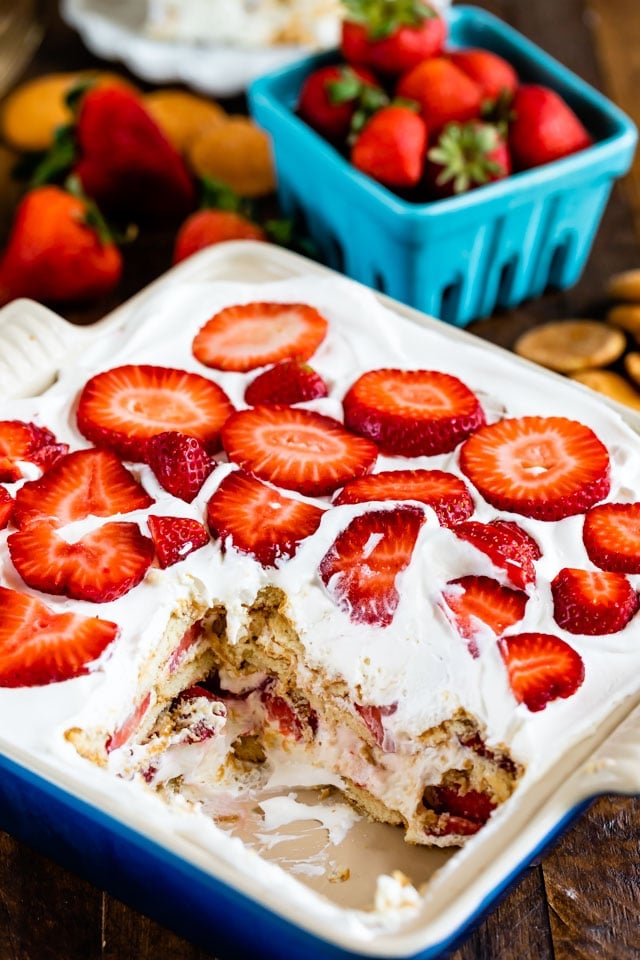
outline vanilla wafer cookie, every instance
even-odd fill
[[[572,374],[571,379],[581,383],[615,401],[631,408],[640,410],[640,392],[633,387],[623,376],[613,371],[598,369],[587,369]]]
[[[616,361],[626,349],[626,339],[621,330],[595,320],[578,319],[554,321],[532,329],[520,336],[514,346],[515,352],[524,357],[550,369],[567,374],[584,369],[604,367]]]

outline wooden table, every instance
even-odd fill
[[[542,861],[531,866],[515,889],[452,957],[456,960],[638,960],[640,956],[640,800],[633,799],[601,799]],[[212,956],[193,946],[10,838],[0,833],[0,960],[212,960]],[[640,5],[637,0],[478,0],[479,4],[504,18],[591,83],[606,91],[640,120]],[[518,333],[541,320],[573,316],[601,316],[606,308],[605,283],[612,272],[640,265],[640,169],[637,165],[631,178],[614,192],[585,275],[576,288],[473,325],[473,332],[510,347]],[[127,254],[128,267],[116,298],[82,314],[70,314],[68,319],[87,324],[151,280],[170,265],[171,233],[142,234]],[[99,64],[58,18],[54,1],[45,5],[48,27],[42,46],[27,72],[34,74]]]

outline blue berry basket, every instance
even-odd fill
[[[579,153],[454,198],[421,204],[407,202],[353,168],[343,156],[294,114],[302,82],[313,69],[339,60],[336,52],[308,58],[260,78],[248,89],[251,115],[272,137],[283,214],[301,219],[325,263],[357,280],[436,317],[459,326],[492,313],[495,308],[511,308],[550,289],[565,289],[577,282],[584,267],[615,179],[625,174],[631,166],[638,132],[628,117],[600,93],[501,20],[475,7],[456,7],[448,15],[451,47],[484,47],[511,61],[522,81],[548,85],[565,98],[592,134],[595,145]]]

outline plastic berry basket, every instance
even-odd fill
[[[250,113],[272,137],[280,202],[285,215],[299,218],[326,263],[355,279],[423,311],[460,327],[499,308],[511,308],[550,289],[570,288],[581,276],[614,182],[630,169],[638,132],[629,118],[604,96],[501,20],[477,8],[460,6],[449,11],[449,42],[452,47],[485,47],[511,61],[523,82],[536,82],[551,87],[564,97],[588,128],[595,141],[592,147],[566,158],[456,197],[423,204],[406,201],[354,169],[339,152],[294,114],[302,81],[314,68],[339,60],[337,52],[307,58],[259,78],[249,88]]]

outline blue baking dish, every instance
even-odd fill
[[[511,308],[552,288],[564,289],[576,283],[583,270],[614,182],[630,168],[638,133],[629,118],[609,100],[504,22],[476,7],[459,6],[449,12],[450,43],[452,47],[484,47],[511,61],[523,82],[536,82],[553,88],[567,100],[593,135],[596,144],[583,152],[457,197],[426,204],[409,203],[353,168],[343,156],[294,114],[302,82],[315,67],[339,61],[337,52],[311,57],[257,79],[248,90],[251,115],[271,135],[277,172],[280,203],[285,214],[300,219],[325,262],[353,278],[458,327],[492,313],[496,307]]]

